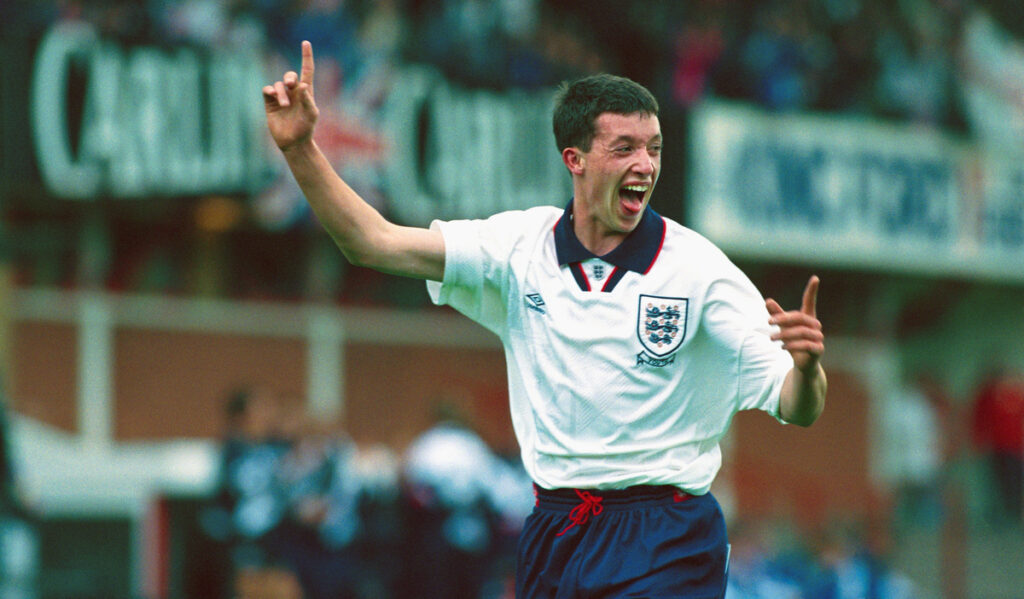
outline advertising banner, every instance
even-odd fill
[[[49,26],[20,58],[26,60],[25,123],[9,127],[11,134],[22,138],[17,144],[46,198],[84,202],[232,194],[250,198],[267,229],[282,229],[311,216],[267,133],[260,88],[296,65],[259,47],[226,49],[191,45],[138,45],[107,37],[93,25],[79,21],[60,21]],[[545,204],[564,205],[571,196],[571,185],[550,133],[553,90],[473,90],[457,87],[431,67],[401,63],[349,87],[341,87],[333,57],[318,56],[317,104],[321,111],[316,139],[333,166],[362,195],[402,224],[426,225],[434,218],[452,219],[488,216],[498,211]]]
[[[1003,156],[995,156],[936,131],[843,117],[769,114],[756,109],[711,102],[693,113],[688,212],[691,226],[709,237],[733,256],[814,265],[986,279],[1024,280],[1024,162]]]
[[[248,192],[265,183],[268,174],[260,90],[265,78],[258,52],[208,51],[193,47],[126,46],[100,36],[90,24],[71,21],[56,24],[44,34],[32,60],[29,127],[37,167],[46,189],[58,199],[91,200],[101,197],[126,198]]]

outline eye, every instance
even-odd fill
[[[619,154],[628,154],[632,152],[633,148],[629,146],[622,146],[615,148],[614,151]]]
[[[655,145],[649,146],[648,151],[652,154],[657,155],[661,153],[663,145],[659,144]]]

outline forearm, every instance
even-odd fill
[[[383,217],[341,179],[315,143],[311,140],[288,148],[282,152],[291,171],[316,217],[349,260],[355,263],[364,262],[363,255],[372,253],[372,238],[376,231],[385,227],[386,223]]]
[[[823,367],[819,363],[807,373],[795,367],[788,373],[783,385],[780,396],[780,415],[784,421],[806,427],[814,423],[823,411],[827,389],[827,379]]]
[[[285,149],[283,154],[292,173],[318,220],[351,263],[399,275],[439,280],[443,275],[443,243],[439,235],[424,229],[401,227],[389,222],[373,207],[366,202],[346,183],[341,179],[315,143],[311,140]]]

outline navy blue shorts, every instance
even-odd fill
[[[537,505],[526,521],[518,545],[516,575],[516,599],[570,599],[624,598],[639,599],[682,598],[707,599],[724,597],[728,560],[728,547],[725,523],[718,503],[711,494],[696,496],[685,495],[672,487],[634,487],[620,491],[550,490],[537,489]]]

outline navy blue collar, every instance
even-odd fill
[[[553,232],[555,241],[557,258],[560,265],[581,262],[597,257],[617,267],[645,274],[653,265],[659,254],[663,244],[666,228],[666,224],[663,218],[648,206],[636,228],[626,237],[620,245],[604,256],[596,256],[582,245],[577,237],[572,224],[573,202],[570,201],[562,216],[556,224]]]

